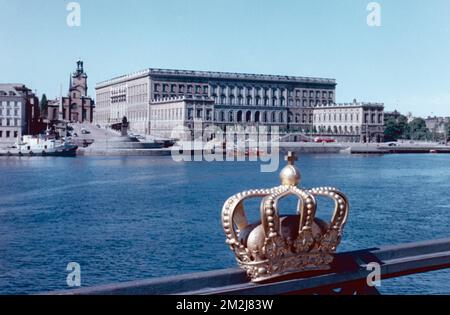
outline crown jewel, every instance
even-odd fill
[[[253,282],[260,282],[291,273],[314,270],[326,270],[330,268],[336,249],[340,242],[343,228],[347,219],[349,208],[349,204],[345,195],[336,188],[328,187],[305,189],[298,187],[301,177],[300,172],[295,166],[296,156],[290,151],[286,158],[288,165],[279,173],[282,185],[275,188],[245,191],[231,197],[225,202],[222,212],[222,223],[227,238],[227,242],[236,256],[238,264],[245,269]],[[317,207],[316,196],[330,197],[335,203],[334,213],[332,219],[329,223],[315,217]],[[244,201],[255,198],[262,199],[260,209],[261,221],[250,225],[244,211]],[[295,196],[298,200],[297,215],[280,215],[278,207],[279,203],[284,197]]]

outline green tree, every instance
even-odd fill
[[[385,141],[395,141],[399,139],[405,139],[409,138],[409,130],[410,130],[407,117],[400,115],[397,119],[393,118],[391,118],[385,121],[385,126],[384,135]]]
[[[426,123],[424,119],[420,118],[415,118],[409,123],[409,127],[410,137],[413,140],[427,140],[431,138],[431,134],[426,125]]]
[[[41,115],[44,113],[47,108],[48,101],[46,95],[47,94],[43,94],[40,101],[40,109]]]
[[[402,135],[402,133],[399,127],[398,123],[395,119],[391,118],[392,119],[388,119],[385,123],[384,137],[385,141],[395,141],[399,139]]]
[[[397,120],[401,133],[400,139],[410,139],[410,126],[408,123],[408,119],[406,116],[402,115],[400,115]]]

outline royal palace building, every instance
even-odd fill
[[[336,104],[322,105],[314,108],[314,117],[313,132],[322,136],[328,136],[344,142],[382,142],[384,135],[384,104],[380,103],[371,103],[357,102],[355,99],[352,103]]]
[[[263,125],[268,127],[277,126],[281,132],[312,132],[315,125],[315,109],[334,106],[335,102],[336,81],[332,79],[289,76],[177,70],[149,69],[98,83],[96,87],[96,103],[94,122],[101,125],[112,125],[120,122],[124,116],[128,119],[131,129],[135,132],[169,138],[174,127],[181,126],[192,127],[195,121],[202,121],[204,127],[213,124],[225,130],[230,126],[240,125],[251,126]]]

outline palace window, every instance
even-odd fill
[[[206,120],[211,121],[212,119],[212,111],[211,109],[207,109],[206,112]]]
[[[237,116],[237,122],[242,122],[242,111],[238,111]]]

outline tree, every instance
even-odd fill
[[[385,121],[385,126],[384,135],[385,141],[396,141],[399,139],[404,139],[409,138],[409,129],[408,121],[407,117],[401,115],[397,118],[391,118]]]
[[[400,128],[398,123],[395,119],[391,118],[392,119],[388,119],[385,123],[384,137],[385,141],[395,141],[399,139],[403,134]]]
[[[402,135],[401,135],[400,139],[409,139],[410,137],[410,127],[408,123],[408,119],[406,116],[402,115],[400,115],[397,120]]]
[[[47,94],[43,94],[40,101],[40,108],[41,116],[42,116],[44,112],[45,112],[47,108],[48,102],[46,95]]]
[[[426,124],[425,120],[421,118],[414,118],[409,124],[409,126],[410,138],[414,140],[426,140],[430,138],[431,136],[430,132],[427,127]]]

